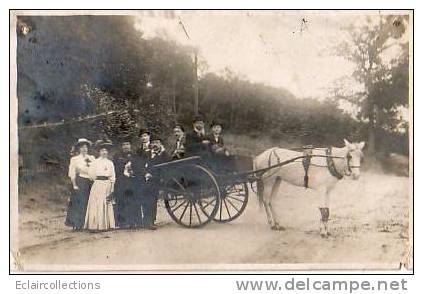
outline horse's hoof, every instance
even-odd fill
[[[329,238],[329,236],[332,235],[328,232],[323,232],[325,233],[322,232],[321,231],[320,236],[325,239]]]
[[[281,231],[285,231],[285,227],[279,225],[275,225],[271,227],[272,230]]]

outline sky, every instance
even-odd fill
[[[318,98],[324,98],[328,96],[328,92],[334,81],[345,76],[351,76],[353,65],[341,57],[333,56],[333,47],[346,37],[346,33],[342,28],[357,20],[360,16],[353,12],[291,11],[183,11],[175,13],[174,17],[163,17],[159,15],[143,15],[138,17],[135,25],[138,30],[142,31],[145,38],[159,36],[173,39],[182,44],[188,44],[198,47],[200,56],[208,63],[208,72],[222,73],[226,67],[249,80],[277,87],[282,87],[290,91],[299,98],[313,97]],[[190,39],[188,39],[179,21],[183,23]],[[377,14],[372,11],[372,15],[376,18]]]

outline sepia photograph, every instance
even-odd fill
[[[413,10],[10,10],[10,272],[49,272],[243,271],[390,270],[413,271]]]

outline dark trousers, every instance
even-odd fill
[[[77,176],[76,179],[76,183],[79,189],[78,190],[74,190],[68,205],[67,212],[66,220],[64,225],[72,227],[76,229],[81,229],[84,227],[86,212],[88,201],[89,196],[92,184],[91,180]]]
[[[157,208],[157,198],[158,190],[154,184],[152,183],[147,183],[144,188],[141,199],[142,203],[143,219],[143,226],[148,228],[154,225],[154,221],[156,220]]]

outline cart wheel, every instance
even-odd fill
[[[229,222],[237,218],[242,214],[246,207],[248,202],[248,187],[246,183],[236,183],[238,184],[229,185],[225,186],[224,190],[221,196],[219,208],[214,220],[218,222]]]
[[[220,189],[214,176],[209,170],[202,166],[198,165],[187,165],[182,168],[178,168],[167,175],[166,184],[165,206],[168,213],[175,222],[185,227],[192,228],[202,227],[211,221],[215,216],[219,208],[220,196]]]

